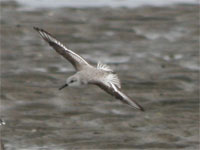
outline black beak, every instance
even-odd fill
[[[58,89],[61,90],[69,85],[67,84],[65,84]]]

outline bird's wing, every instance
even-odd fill
[[[99,61],[97,65],[97,69],[99,69],[110,72],[114,72],[111,68],[111,67],[107,65],[102,63]]]
[[[83,70],[82,69],[86,66],[92,66],[89,63],[80,56],[74,52],[65,47],[62,43],[55,38],[49,33],[42,29],[35,27],[33,28],[37,31],[38,31],[41,36],[45,41],[49,43],[50,46],[54,48],[57,52],[69,61],[70,61],[77,71]]]
[[[138,104],[137,102],[130,98],[120,90],[120,88],[116,86],[116,85],[111,82],[106,83],[101,81],[97,81],[92,83],[98,86],[108,93],[115,97],[116,98],[129,105],[130,106],[131,106],[142,111],[144,111],[143,107]]]

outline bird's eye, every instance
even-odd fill
[[[72,83],[76,81],[76,79],[75,81],[74,79],[69,82]]]

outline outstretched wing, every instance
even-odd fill
[[[95,84],[101,88],[105,91],[110,94],[116,98],[129,105],[130,106],[131,106],[142,111],[144,111],[143,107],[138,104],[137,102],[130,98],[119,89],[121,88],[119,88],[114,84],[110,82],[107,83],[99,81],[97,81],[93,84]]]
[[[41,36],[45,41],[49,43],[50,46],[54,48],[57,52],[69,61],[70,61],[77,71],[81,70],[86,66],[92,66],[89,63],[80,56],[72,51],[68,49],[60,42],[49,33],[42,29],[35,27],[33,28],[37,31],[38,31]]]

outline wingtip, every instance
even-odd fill
[[[135,109],[140,111],[145,112],[145,109],[140,105],[135,102],[133,102],[137,105],[129,105],[131,104],[127,105]]]
[[[145,110],[142,106],[135,102],[133,102],[137,105],[132,107],[137,108],[135,109],[139,110],[143,112],[145,112]]]
[[[137,106],[137,109],[143,112],[145,112],[145,110],[142,106],[137,103],[136,102]]]
[[[41,30],[37,27],[33,26],[33,29],[37,31]]]
[[[140,107],[140,111],[145,112],[145,109],[142,107]]]
[[[42,29],[38,27],[33,26],[33,29],[39,32],[47,32]]]

